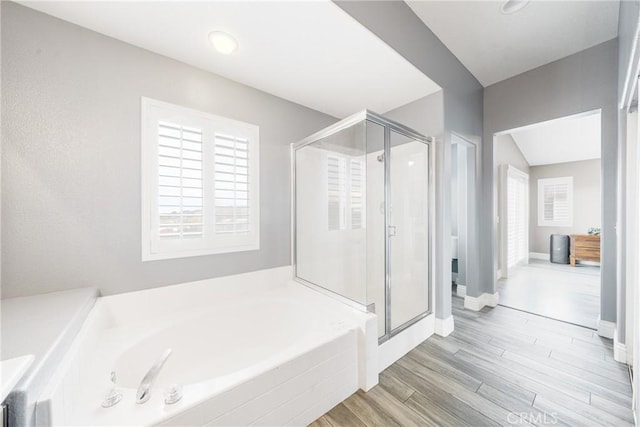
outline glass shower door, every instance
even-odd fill
[[[388,189],[387,198],[390,202],[389,207],[388,240],[388,270],[390,309],[389,332],[398,331],[429,311],[429,259],[430,255],[429,236],[429,145],[391,129],[389,139],[389,152]]]

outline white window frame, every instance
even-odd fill
[[[574,203],[573,186],[573,176],[566,176],[568,177],[544,178],[538,179],[538,190],[537,201],[538,207],[537,211],[538,215],[538,226],[559,227],[573,227],[573,207]],[[568,213],[568,220],[566,221],[555,220],[549,221],[544,219],[544,188],[548,185],[556,185],[558,184],[563,184],[567,185]]]
[[[141,233],[142,261],[148,261],[256,250],[260,249],[259,140],[259,127],[254,125],[164,102],[141,96],[141,198],[142,228]],[[158,124],[161,120],[202,129],[203,153],[203,211],[204,235],[202,239],[184,240],[161,240],[158,233],[159,225],[158,194],[159,180],[158,165]],[[248,169],[249,173],[248,194],[249,231],[245,233],[224,235],[215,232],[215,154],[214,149],[216,133],[230,134],[236,137],[245,138],[249,141]]]

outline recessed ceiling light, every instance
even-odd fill
[[[526,7],[530,0],[508,0],[502,5],[501,10],[503,14],[513,14],[521,10]]]
[[[232,53],[237,49],[238,45],[237,41],[229,34],[221,31],[214,31],[208,34],[209,39],[212,44],[217,51],[222,54],[228,55]]]

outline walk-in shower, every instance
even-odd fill
[[[369,111],[363,111],[292,145],[293,179],[293,260],[296,280],[322,291],[337,295],[347,303],[377,313],[379,340],[384,341],[429,314],[431,310],[431,231],[433,198],[432,183],[432,139]]]

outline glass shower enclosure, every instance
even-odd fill
[[[293,227],[293,262],[296,280],[363,310],[375,312],[378,317],[378,341],[383,342],[429,314],[431,310],[431,225],[433,216],[432,163],[432,139],[370,111],[364,111],[345,119],[328,128],[292,145]]]

